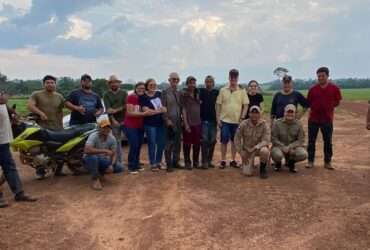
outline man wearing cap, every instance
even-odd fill
[[[23,190],[22,183],[10,150],[10,143],[13,139],[13,137],[10,120],[8,112],[7,104],[8,96],[4,93],[0,93],[0,166],[3,172],[3,176],[0,174],[0,208],[7,207],[8,203],[4,199],[2,191],[2,183],[6,180],[10,188],[14,195],[15,202],[33,202],[37,200],[25,194]]]
[[[85,153],[84,160],[86,168],[88,169],[92,177],[92,183],[91,187],[95,190],[102,190],[101,180],[104,176],[105,171],[112,166],[116,161],[116,147],[117,145],[116,140],[111,133],[111,125],[108,117],[104,115],[98,119],[98,124],[99,130],[89,136],[86,142],[85,147]]]
[[[100,116],[103,112],[103,106],[100,98],[97,94],[92,91],[92,79],[90,75],[84,74],[81,78],[81,88],[77,90],[71,92],[69,96],[66,101],[65,106],[72,111],[70,118],[70,125],[77,125],[89,123],[96,123],[96,117]]]
[[[305,97],[299,92],[293,89],[293,81],[291,76],[287,75],[283,77],[282,82],[282,87],[281,91],[277,92],[274,96],[272,103],[271,112],[271,121],[284,117],[284,108],[289,104],[293,104],[297,109],[298,103],[303,109],[302,113],[297,116],[299,120],[304,114],[309,106],[307,101]]]
[[[296,107],[292,104],[288,104],[284,110],[284,117],[275,121],[272,128],[272,140],[273,146],[271,154],[272,158],[275,163],[275,171],[281,171],[281,163],[284,157],[285,159],[291,173],[296,173],[295,164],[297,162],[304,161],[307,157],[307,152],[304,147],[305,133],[302,125],[300,121],[296,117]]]
[[[179,163],[181,147],[181,132],[182,106],[180,97],[180,93],[177,89],[178,84],[180,80],[178,73],[174,72],[169,75],[169,79],[170,87],[163,91],[161,97],[162,106],[167,109],[167,113],[163,113],[163,118],[165,123],[166,129],[166,135],[165,158],[168,172],[172,172],[174,168],[180,168]]]
[[[234,140],[235,133],[240,123],[246,115],[248,108],[249,100],[246,91],[238,85],[239,72],[235,69],[231,69],[229,73],[229,82],[228,86],[222,88],[219,93],[216,103],[216,110],[218,126],[220,127],[221,131],[221,155],[222,159],[220,165],[220,169],[224,169],[226,166],[226,162],[227,146],[230,141],[231,143],[231,148],[232,160],[229,166],[237,168],[238,166],[236,159],[236,150]]]
[[[112,130],[113,134],[117,141],[117,162],[114,167],[114,172],[121,172],[123,169],[123,160],[122,147],[121,143],[122,139],[123,123],[125,115],[126,107],[127,92],[120,88],[122,81],[118,79],[115,75],[109,76],[108,85],[109,89],[104,95],[103,99],[105,107],[110,119],[112,126]]]
[[[242,159],[243,171],[246,175],[251,176],[254,163],[254,158],[259,155],[260,159],[260,177],[264,179],[267,178],[267,172],[266,167],[269,157],[269,145],[271,136],[269,127],[266,121],[261,118],[261,110],[259,106],[253,106],[250,108],[249,119],[243,121],[240,125],[236,133],[235,138],[235,144],[236,148],[240,155]]]
[[[212,162],[216,143],[217,129],[216,106],[216,102],[219,91],[214,88],[215,84],[215,79],[210,75],[205,78],[205,88],[199,88],[199,96],[201,104],[200,111],[201,118],[202,124],[202,141],[201,145],[202,159],[202,168],[214,168]]]
[[[319,130],[321,131],[324,143],[324,168],[330,170],[335,170],[331,163],[333,152],[332,140],[333,132],[333,124],[335,107],[338,107],[342,98],[340,88],[329,80],[329,69],[326,67],[322,67],[317,70],[318,83],[311,88],[308,93],[308,100],[310,107],[310,112],[308,122],[308,163],[307,168],[312,168],[314,165],[316,146],[316,141]]]

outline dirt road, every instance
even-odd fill
[[[154,173],[147,171],[137,176],[121,175],[109,175],[103,192],[94,192],[89,187],[88,176],[78,177],[71,176],[60,179],[52,178],[42,181],[34,180],[33,172],[27,167],[19,166],[26,189],[41,199],[35,204],[17,204],[12,201],[10,208],[0,210],[0,249],[261,249],[370,249],[370,132],[366,131],[364,126],[366,103],[344,103],[336,115],[334,143],[334,166],[338,169],[334,171],[324,170],[322,164],[322,145],[318,145],[318,156],[317,167],[311,170],[299,165],[299,174],[293,175],[286,171],[279,173],[270,173],[270,179],[262,180],[256,177],[248,178],[241,175],[239,170],[231,169],[222,170],[216,169],[208,170],[180,171],[170,174],[164,172]],[[12,199],[6,187],[6,198]]]

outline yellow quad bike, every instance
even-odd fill
[[[10,144],[13,150],[20,152],[20,159],[22,163],[30,166],[36,169],[44,169],[45,174],[55,172],[58,164],[65,164],[75,176],[86,172],[82,162],[84,147],[86,141],[89,135],[97,130],[97,125],[93,123],[75,126],[59,131],[55,131],[44,129],[33,123],[21,123],[21,131],[15,134],[16,138]]]

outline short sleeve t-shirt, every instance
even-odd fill
[[[228,123],[235,124],[239,124],[239,122],[242,110],[244,105],[248,105],[249,104],[249,100],[247,94],[245,90],[239,87],[234,91],[230,91],[232,90],[228,86],[226,87],[222,88],[219,93],[216,104],[221,105],[220,117],[221,121]]]
[[[100,98],[97,94],[93,92],[91,93],[87,93],[81,89],[71,92],[71,93],[67,99],[67,101],[71,102],[74,105],[79,106],[83,106],[86,110],[84,115],[76,111],[71,111],[70,125],[73,125],[89,123],[95,123],[96,119],[95,114],[97,110],[103,108],[103,106]]]
[[[250,109],[252,106],[256,106],[261,107],[261,103],[265,101],[264,100],[263,96],[259,93],[258,93],[254,95],[252,95],[248,94],[249,101],[248,110],[246,117],[247,120],[249,117],[249,113]]]
[[[150,109],[157,110],[161,108],[162,107],[161,98],[161,92],[157,91],[154,96],[150,96],[146,94],[142,96],[139,97],[139,102],[141,107],[146,107]],[[162,127],[163,125],[163,118],[162,114],[156,114],[158,115],[148,116],[144,118],[144,125],[148,126],[157,127]]]
[[[304,108],[308,108],[309,106],[307,99],[299,92],[297,91],[293,91],[292,93],[288,94],[284,94],[281,92],[276,93],[274,97],[272,102],[271,115],[278,119],[282,118],[284,115],[284,111],[285,107],[289,104],[292,104],[296,106],[300,105]]]
[[[11,125],[7,108],[6,104],[0,104],[0,145],[2,144],[6,144],[10,143],[13,139]]]
[[[111,134],[109,135],[108,136],[106,140],[104,140],[99,136],[99,132],[95,132],[89,136],[86,142],[86,145],[98,149],[106,149],[110,150],[115,151],[115,150],[117,146],[117,142],[116,140]]]
[[[143,118],[141,117],[136,117],[126,114],[124,122],[124,125],[128,128],[143,128]],[[127,104],[130,104],[134,106],[134,109],[136,112],[140,112],[141,110],[140,102],[139,101],[139,97],[135,94],[131,94],[133,95],[129,95],[127,99]]]
[[[39,125],[44,128],[49,129],[55,130],[59,130],[63,129],[62,120],[61,121],[65,99],[61,94],[55,92],[49,93],[44,90],[33,92],[30,98],[35,104],[37,108],[41,110],[49,119],[45,121],[41,120],[37,121]]]

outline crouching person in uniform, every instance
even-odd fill
[[[250,109],[250,115],[249,119],[243,121],[237,131],[235,137],[235,141],[237,152],[241,155],[243,167],[243,173],[248,176],[252,176],[252,171],[254,164],[254,158],[259,155],[260,158],[260,177],[264,179],[268,177],[266,168],[269,157],[270,152],[268,147],[270,142],[270,131],[269,126],[265,120],[261,119],[261,111],[260,107],[256,106],[252,106]]]
[[[285,159],[289,168],[290,172],[295,173],[297,172],[295,168],[295,163],[306,160],[307,156],[307,152],[304,146],[305,135],[303,127],[300,121],[296,119],[296,108],[294,105],[290,104],[285,107],[284,113],[284,117],[274,122],[272,130],[272,141],[273,145],[272,152],[272,158],[275,163],[275,171],[281,171],[282,160]]]
[[[116,147],[117,145],[115,137],[111,133],[111,125],[108,117],[98,119],[98,124],[99,130],[88,137],[85,147],[85,154],[84,159],[85,165],[92,177],[92,189],[97,191],[102,190],[102,186],[101,181],[104,177],[105,171],[114,165],[116,161]]]

